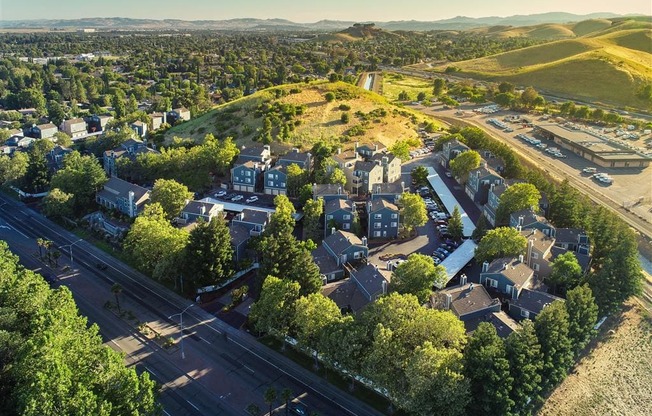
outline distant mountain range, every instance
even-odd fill
[[[323,20],[312,23],[298,23],[283,19],[267,19],[245,18],[222,20],[198,20],[192,21],[172,19],[157,20],[153,19],[138,19],[116,17],[112,18],[89,18],[65,20],[48,19],[28,20],[0,20],[0,29],[70,29],[93,28],[100,30],[213,30],[236,31],[332,31],[344,29],[351,26],[357,22],[347,21]],[[534,25],[544,23],[563,23],[576,22],[589,19],[623,17],[613,13],[596,13],[581,15],[558,12],[527,15],[517,15],[506,17],[494,17],[472,18],[460,16],[448,19],[432,21],[401,21],[375,22],[376,26],[383,29],[394,31],[462,30],[495,25],[522,26]]]

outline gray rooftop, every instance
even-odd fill
[[[335,184],[313,184],[313,196],[316,198],[321,196],[340,195],[346,195],[346,192],[341,185]]]
[[[471,335],[476,330],[480,323],[485,322],[491,323],[496,329],[498,336],[504,339],[508,337],[513,332],[519,329],[518,323],[503,311],[489,313],[481,317],[470,320],[464,322],[467,333],[467,335]]]
[[[325,204],[325,210],[324,208],[325,215],[339,210],[353,211],[353,204],[350,200],[340,199],[332,199]]]
[[[374,169],[377,168],[381,168],[377,163],[373,162],[357,161],[355,164],[354,169],[357,171],[370,172]]]
[[[591,261],[591,256],[589,255],[581,254],[571,251],[576,258],[579,264],[583,271],[587,271],[590,265]],[[563,248],[557,247],[552,247],[550,251],[551,255],[550,260],[552,262],[560,255],[565,253],[569,251],[569,250]]]
[[[486,290],[482,285],[471,283],[460,286],[456,286],[442,290],[438,293],[431,296],[431,302],[432,306],[441,309],[445,309],[446,295],[451,295],[451,300],[450,309],[461,319],[468,314],[487,309],[499,307],[500,301],[496,298],[492,299]]]
[[[314,261],[320,269],[320,273],[326,275],[341,270],[337,263],[324,247],[321,244],[317,249],[313,250],[312,255]]]
[[[350,279],[346,279],[340,281],[329,283],[323,286],[321,290],[322,295],[327,297],[334,301],[340,309],[349,309],[356,313],[369,303],[369,300],[364,296],[356,283]]]
[[[563,300],[563,299],[547,293],[535,290],[523,289],[517,299],[510,299],[509,303],[536,314],[542,311],[544,307],[557,300]]]
[[[351,278],[355,280],[362,290],[365,296],[373,298],[375,295],[383,293],[383,285],[387,285],[391,279],[391,272],[378,269],[376,265],[367,264],[356,270],[350,270]]]
[[[279,158],[279,162],[291,162],[289,163],[298,162],[304,164],[308,164],[310,160],[311,154],[307,152],[299,152],[293,150],[284,155]]]
[[[373,194],[388,194],[399,195],[404,192],[404,183],[400,180],[399,180],[392,183],[388,183],[374,184],[372,191]]]
[[[149,197],[149,192],[147,189],[135,184],[130,183],[116,177],[111,177],[105,184],[103,190],[99,191],[99,195],[108,200],[117,201],[118,198],[128,198],[129,193],[130,191],[134,192],[134,202],[138,205],[150,198]]]
[[[362,241],[355,234],[345,231],[339,230],[327,237],[323,240],[323,244],[328,245],[332,251],[338,255],[348,248],[353,245],[362,245]]]
[[[239,221],[256,224],[265,225],[268,221],[269,217],[269,213],[265,211],[261,211],[246,208],[241,211],[242,219],[239,219],[239,215],[233,220]]]
[[[212,211],[216,209],[218,211],[223,211],[223,205],[204,201],[199,201],[193,200],[189,201],[183,209],[183,212],[189,213],[197,215],[208,215]],[[204,214],[201,214],[202,205],[205,210]]]
[[[534,224],[532,223],[538,222],[548,224],[548,222],[546,218],[537,214],[530,209],[526,209],[514,212],[509,216],[518,222],[519,219],[522,215],[523,219],[523,227],[525,227],[529,224]]]
[[[557,228],[555,231],[555,239],[557,243],[572,243],[579,244],[579,236],[587,236],[586,231],[581,229],[575,228]]]
[[[236,247],[247,241],[250,237],[249,230],[241,225],[235,224],[230,224],[229,231],[231,239],[232,244]]]
[[[384,199],[373,199],[375,200],[369,202],[369,212],[375,212],[384,208],[389,209],[395,211],[399,211],[398,207],[395,204],[391,203]]]
[[[523,237],[532,242],[534,248],[543,253],[547,252],[553,247],[555,240],[554,238],[545,235],[544,233],[537,229],[527,229],[520,232]]]
[[[524,263],[519,261],[517,258],[499,258],[490,263],[487,273],[492,273],[501,274],[513,282],[516,287],[521,288],[528,286],[533,276],[533,270]]]

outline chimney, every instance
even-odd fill
[[[256,162],[254,162],[254,170],[257,171],[258,169],[258,163]]]
[[[449,310],[452,302],[452,296],[449,294],[445,294],[445,301],[444,308],[445,310]]]
[[[338,195],[341,195],[342,193],[342,186],[339,186],[338,189]]]
[[[403,192],[405,188],[405,182],[403,181],[401,181],[401,192]]]
[[[362,243],[362,245],[366,247],[368,242],[367,237],[363,236],[361,239]]]
[[[382,284],[382,292],[383,294],[387,294],[387,281],[383,279]]]
[[[518,292],[516,287],[512,287],[512,299],[516,300],[517,298],[518,300]]]
[[[469,287],[469,291],[472,291],[474,288],[474,284],[472,283],[470,283]]]
[[[134,206],[134,201],[135,195],[133,191],[129,191],[128,195],[129,209],[129,214],[131,218],[135,217],[135,213],[136,209]]]
[[[523,254],[520,254],[518,257],[520,263],[523,263],[524,262],[524,258]]]
[[[489,262],[485,261],[484,263],[483,261],[482,268],[482,272],[487,272],[489,267]]]
[[[462,286],[466,285],[467,281],[467,277],[466,274],[462,274],[460,277],[460,286]]]
[[[503,265],[502,270],[506,270],[508,266],[508,263],[504,262]]]
[[[378,144],[375,143],[374,146],[374,151],[378,151]]]
[[[522,226],[520,225],[517,226],[517,231],[520,232],[522,231]],[[519,221],[521,221],[523,217],[519,217]]]
[[[381,160],[382,160],[382,164],[385,165],[389,164],[388,163],[388,158],[387,156],[383,156]]]
[[[495,187],[495,184],[492,183],[490,186],[490,191],[493,191]]]
[[[199,209],[200,215],[204,216],[206,212],[206,208],[204,204],[202,204]]]
[[[335,229],[337,228],[333,227],[331,229],[331,235],[335,234],[337,230]]]
[[[354,150],[356,150],[356,152],[359,145],[359,143],[357,140],[354,145]]]
[[[338,155],[341,154],[341,148],[338,147],[337,149],[337,153]]]
[[[518,221],[518,225],[521,226],[522,226],[524,221],[524,217],[523,216],[519,216]]]
[[[299,149],[295,147],[296,148],[292,148],[292,153],[299,153]]]

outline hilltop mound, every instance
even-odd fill
[[[633,29],[631,30],[624,30],[600,36],[600,39],[618,46],[644,52],[652,55],[652,31],[648,30]]]
[[[377,140],[388,146],[402,139],[417,138],[417,124],[429,120],[423,114],[389,104],[386,99],[376,94],[342,82],[332,83],[296,84],[274,87],[217,107],[203,116],[172,128],[166,134],[166,140],[170,140],[175,136],[200,140],[209,132],[218,137],[232,136],[238,144],[245,145],[272,139],[275,150],[292,147],[308,149],[318,141],[323,140],[332,144],[339,143],[345,147],[348,142]],[[324,98],[327,92],[332,92],[336,98],[330,102]],[[349,121],[345,123],[341,120],[343,112],[349,114]],[[265,137],[265,125],[269,130],[269,136]]]
[[[516,27],[510,26],[499,26],[485,27],[469,30],[467,32],[503,39],[518,37],[524,37],[539,40],[549,40],[571,38],[575,37],[575,33],[567,26],[559,24],[539,24],[541,25]]]
[[[371,39],[379,37],[392,37],[401,36],[396,33],[384,30],[380,28],[376,27],[374,23],[366,23],[362,24],[355,24],[348,28],[338,32],[329,34],[318,35],[315,40],[321,42],[346,42],[357,41],[367,39]]]
[[[579,36],[583,36],[594,32],[601,31],[605,30],[611,26],[613,22],[609,20],[605,19],[592,19],[579,22],[572,26],[572,31],[575,35]]]

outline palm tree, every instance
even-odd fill
[[[54,260],[55,266],[56,267],[58,268],[58,260],[61,256],[61,252],[58,250],[56,250],[52,252],[52,256]]]
[[[51,251],[53,244],[54,243],[50,240],[46,240],[48,239],[44,240],[43,245],[45,247],[46,251],[46,255],[48,263],[51,263]]]
[[[273,405],[277,397],[277,392],[275,388],[274,390],[274,387],[270,385],[270,387],[266,390],[264,394],[264,398],[265,402],[269,405],[269,415],[272,416],[272,411]]]
[[[289,403],[292,398],[293,394],[293,391],[289,388],[284,388],[281,393],[281,398],[284,400],[285,404],[285,415],[287,416],[289,413]]]
[[[116,283],[112,286],[111,290],[114,295],[116,300],[116,304],[118,309],[118,312],[121,313],[121,310],[119,300],[119,295],[122,291],[122,287],[117,283]]]
[[[42,238],[37,238],[36,241],[39,251],[39,258],[42,258],[43,256],[42,251],[42,247],[43,249],[45,240]]]
[[[260,409],[256,404],[252,403],[247,406],[246,411],[252,416],[258,416],[260,412]]]

